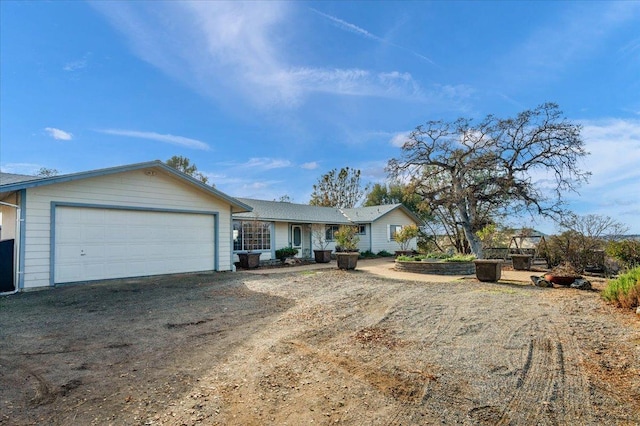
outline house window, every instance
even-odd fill
[[[390,225],[389,228],[389,240],[391,240],[391,241],[395,239],[395,235],[402,230],[402,226],[400,225]]]
[[[325,237],[327,241],[334,241],[335,239],[334,234],[339,230],[339,226],[337,225],[327,225],[326,228],[326,233]]]
[[[357,234],[360,235],[366,235],[366,225],[356,225],[358,226],[358,230]]]
[[[271,250],[271,226],[269,222],[243,221],[233,221],[233,232],[234,242],[233,247],[234,251],[254,251]]]

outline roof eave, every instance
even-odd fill
[[[149,168],[157,168],[191,184],[231,204],[233,212],[249,212],[253,209],[246,204],[241,202],[198,180],[167,165],[158,159],[153,161],[132,164],[69,174],[49,177],[10,184],[0,186],[0,192],[11,192],[31,188],[74,181],[77,180],[139,170]]]

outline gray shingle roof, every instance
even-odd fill
[[[354,222],[360,222],[367,223],[372,222],[376,220],[382,216],[399,207],[402,204],[392,204],[390,205],[384,205],[364,207],[356,208],[344,209],[342,210],[345,216]]]
[[[253,207],[253,211],[249,213],[234,214],[234,217],[241,219],[251,219],[258,218],[259,220],[291,222],[336,224],[365,223],[371,223],[393,210],[400,208],[419,223],[421,221],[401,204],[383,205],[378,206],[343,209],[313,206],[305,204],[239,198],[237,199],[243,203]]]
[[[42,179],[42,177],[38,176],[25,175],[17,174],[6,173],[0,172],[0,185],[19,183],[38,179]]]
[[[272,221],[300,222],[307,223],[347,224],[351,223],[338,209],[329,207],[321,207],[302,204],[241,198],[236,198],[241,202],[253,207],[253,211],[249,213],[244,213],[234,214],[234,217],[245,219],[249,219],[258,218],[259,220]]]

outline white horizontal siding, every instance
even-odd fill
[[[274,234],[272,240],[272,248],[274,251],[289,246],[290,242],[289,231],[290,223],[282,222],[274,222]]]
[[[90,178],[28,189],[26,201],[25,253],[24,266],[24,288],[30,288],[49,285],[50,279],[49,273],[50,245],[51,202],[161,209],[166,209],[219,212],[219,270],[231,270],[231,222],[230,206],[226,201],[210,196],[175,177],[161,173],[151,176],[146,175],[143,169],[111,175]]]
[[[399,209],[395,209],[379,219],[372,224],[372,246],[371,250],[375,253],[384,250],[392,253],[401,248],[396,241],[389,239],[388,228],[389,230],[389,225],[399,225],[404,226],[413,224],[416,225],[415,221],[401,210]],[[416,249],[417,245],[416,239],[414,238],[409,245],[409,249]]]

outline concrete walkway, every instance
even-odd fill
[[[358,259],[357,271],[363,271],[388,278],[408,281],[429,282],[449,282],[466,279],[475,279],[475,275],[442,275],[402,272],[394,270],[394,258],[377,258],[373,259]],[[260,275],[295,272],[300,272],[324,269],[337,269],[336,261],[332,260],[330,263],[322,264],[313,264],[289,267],[271,268],[243,271],[247,273]],[[541,276],[543,272],[529,271],[523,271],[503,270],[501,276],[501,281],[531,283],[531,275]]]

